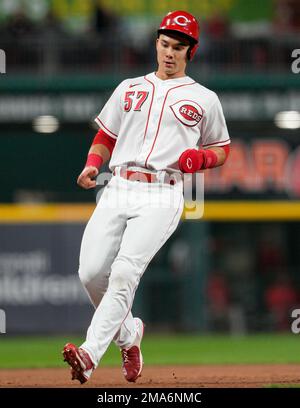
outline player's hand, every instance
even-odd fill
[[[203,164],[204,159],[204,155],[203,150],[192,149],[188,149],[182,153],[180,157],[178,162],[179,168],[183,173],[194,173],[200,170]]]
[[[77,184],[81,187],[85,189],[89,189],[97,187],[96,186],[96,182],[95,178],[96,178],[99,172],[97,168],[93,166],[87,166],[89,167],[85,167],[79,176],[77,180]]]

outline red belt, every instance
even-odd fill
[[[148,183],[156,183],[160,182],[160,180],[156,174],[152,173],[148,173],[139,171],[129,170],[122,168],[121,167],[119,174],[119,176],[125,179],[132,181],[138,181]],[[177,181],[168,174],[166,173],[162,182],[172,185],[176,184]],[[116,175],[115,169],[112,174]]]

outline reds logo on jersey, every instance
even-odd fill
[[[191,127],[195,126],[199,123],[203,116],[203,111],[201,107],[195,102],[188,100],[182,100],[170,106],[171,109],[177,119],[182,123],[187,126]]]

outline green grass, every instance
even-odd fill
[[[266,385],[262,388],[300,388],[300,384],[294,384],[290,383],[292,384],[272,384]]]
[[[285,363],[300,363],[299,337],[293,334],[275,335],[254,335],[242,337],[219,336],[175,335],[147,335],[142,343],[144,359],[148,364],[160,365],[165,364],[218,364]],[[69,341],[79,345],[83,342],[83,338],[77,338],[73,336],[47,337],[11,337],[7,335],[0,335],[0,368],[55,367],[64,366],[60,353],[64,344]],[[111,345],[101,362],[102,366],[114,366],[120,364],[119,352],[115,345]]]

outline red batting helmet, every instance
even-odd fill
[[[195,54],[198,47],[199,35],[200,30],[199,25],[195,17],[188,12],[179,10],[177,11],[169,12],[163,19],[158,30],[158,35],[167,31],[174,31],[182,34],[190,40],[191,45],[189,49],[188,57],[191,61]]]

